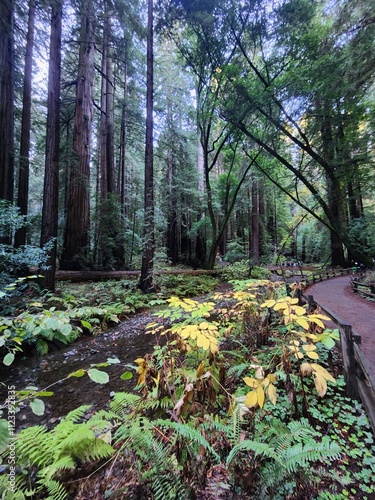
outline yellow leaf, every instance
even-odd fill
[[[312,317],[309,316],[310,321],[314,322],[315,323],[322,328],[325,328],[325,326],[323,322],[318,318]]]
[[[258,400],[257,392],[254,390],[246,394],[245,405],[249,408],[253,407],[257,404]]]
[[[288,308],[289,304],[286,302],[285,301],[281,302],[278,301],[274,306],[273,309],[276,310],[282,310]]]
[[[322,376],[315,372],[314,379],[315,386],[319,396],[323,397],[326,393],[327,387],[326,379]]]
[[[296,317],[296,322],[305,329],[308,330],[309,328],[309,322],[305,319],[307,318],[299,317],[297,319]]]
[[[257,389],[256,388],[258,403],[258,405],[262,408],[264,404],[265,396],[264,390],[262,386],[260,384]]]
[[[270,384],[270,380],[268,378],[264,378],[266,379],[263,379],[262,384],[264,388],[268,388],[266,387]]]
[[[267,389],[267,394],[271,402],[275,405],[276,403],[277,398],[276,393],[276,387],[272,384],[270,384]]]
[[[203,322],[199,324],[199,328],[202,330],[207,330],[209,326],[210,325],[206,322]]]
[[[268,300],[263,303],[262,303],[260,307],[264,308],[266,307],[270,308],[274,306],[276,303],[276,301],[272,299]]]
[[[293,308],[294,312],[298,315],[302,315],[306,314],[306,310],[302,307],[300,306],[293,306]]]
[[[320,358],[319,357],[318,353],[317,353],[313,351],[306,353],[309,358],[312,359],[316,360]]]
[[[149,323],[146,325],[146,329],[152,329],[158,326],[159,326],[159,324],[155,322],[151,322],[153,323]]]
[[[219,352],[219,349],[217,343],[211,342],[210,345],[210,352],[213,354],[215,354]]]
[[[315,351],[317,347],[315,346],[317,345],[311,344],[303,344],[302,347],[306,352],[311,351]]]
[[[210,346],[210,340],[204,335],[198,335],[197,338],[197,346],[203,348],[204,350],[208,350]]]
[[[192,306],[196,306],[198,303],[199,302],[192,300],[194,299],[185,298],[184,301],[187,304]]]
[[[318,318],[329,321],[331,320],[331,318],[325,315],[321,314],[313,314],[315,315],[311,315],[313,316],[317,318]]]
[[[332,376],[325,368],[318,364],[313,363],[311,365],[313,369],[316,373],[320,373],[324,378],[334,383],[336,383],[335,379]]]
[[[134,362],[138,364],[139,365],[145,364],[145,360],[142,358],[137,358]]]
[[[205,369],[205,365],[203,361],[202,361],[197,369],[196,374],[196,378],[200,378],[204,373]]]
[[[310,363],[304,362],[306,363],[302,363],[300,367],[301,374],[304,376],[309,375],[312,373],[312,368]]]
[[[259,385],[259,381],[254,378],[246,377],[242,380],[244,380],[245,384],[254,389],[258,387]]]
[[[277,376],[274,374],[268,374],[267,377],[268,380],[269,378],[270,382],[274,382],[273,383],[277,381]]]

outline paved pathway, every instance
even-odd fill
[[[322,307],[326,307],[341,323],[346,323],[351,325],[355,333],[361,335],[361,350],[365,355],[372,371],[372,375],[375,376],[375,303],[366,300],[353,292],[350,283],[350,276],[344,276],[323,281],[310,286],[304,291],[305,295],[312,295],[316,303]]]

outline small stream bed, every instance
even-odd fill
[[[115,391],[131,391],[136,384],[137,374],[133,371],[133,378],[129,380],[123,380],[119,377],[126,371],[132,371],[124,365],[130,364],[134,366],[134,360],[152,351],[156,338],[145,332],[146,325],[155,319],[152,314],[146,311],[135,315],[120,323],[116,327],[97,336],[83,336],[70,345],[59,348],[53,348],[50,352],[43,356],[33,353],[17,360],[9,367],[0,365],[0,405],[3,405],[7,397],[8,387],[14,386],[16,391],[22,390],[29,386],[34,386],[40,390],[47,389],[54,392],[53,396],[43,397],[45,404],[45,413],[41,417],[33,414],[28,404],[21,404],[20,410],[16,416],[16,429],[41,424],[52,425],[72,410],[83,404],[92,405],[92,411],[106,407],[111,399],[111,394]],[[99,384],[92,381],[87,374],[80,378],[74,377],[62,380],[74,371],[81,369],[88,369],[93,364],[106,362],[108,358],[118,358],[120,363],[97,369],[105,371],[109,374],[109,382],[105,384]]]

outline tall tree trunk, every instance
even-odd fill
[[[34,32],[35,6],[35,0],[30,0],[28,20],[28,29],[26,41],[25,66],[24,71],[23,96],[23,103],[21,125],[20,152],[19,177],[18,188],[18,195],[17,204],[22,215],[27,216],[28,210],[29,174],[30,135],[31,113],[32,68],[33,58]],[[15,246],[18,247],[26,244],[26,227],[22,227],[15,233]]]
[[[326,172],[327,194],[329,208],[331,216],[335,221],[336,227],[345,227],[345,217],[343,213],[343,200],[337,175],[329,175],[329,167],[327,166]],[[327,165],[332,164],[335,158],[335,153],[331,119],[329,105],[328,103],[318,103],[318,113],[320,116],[320,129],[324,159],[327,163]],[[332,230],[330,232],[331,260],[332,266],[345,266],[345,261],[344,253],[341,236],[336,231]]]
[[[139,285],[140,289],[145,293],[151,292],[153,285],[153,266],[155,242],[154,227],[154,201],[153,142],[153,82],[154,78],[153,71],[153,0],[148,0],[148,22],[147,45],[147,80],[146,103],[146,133],[145,156],[144,195],[144,221],[143,244],[141,273]]]
[[[112,59],[110,44],[110,33],[111,27],[109,14],[105,13],[104,19],[103,36],[102,71],[101,102],[100,137],[100,186],[101,200],[106,199],[108,193],[114,193],[115,189],[114,176],[114,140],[113,136],[114,132],[113,121],[113,101],[114,93]]]
[[[0,138],[1,142],[0,153],[0,199],[8,200],[13,203],[14,185],[14,79],[14,38],[13,34],[14,28],[14,0],[1,0],[0,5]],[[9,244],[11,240],[7,238],[2,241]]]
[[[59,148],[60,126],[60,87],[61,65],[61,43],[62,21],[62,1],[56,1],[52,3],[49,64],[47,114],[46,145],[45,170],[42,216],[41,246],[53,241],[47,264],[49,268],[40,272],[44,275],[43,284],[44,288],[54,291],[55,281],[56,259],[56,242],[58,226],[58,196],[59,174]]]
[[[260,254],[259,249],[259,211],[258,182],[254,179],[252,180],[251,197],[252,206],[251,217],[251,252],[250,257],[253,265],[259,265],[259,258]]]
[[[117,185],[120,196],[121,211],[123,216],[126,217],[126,154],[127,126],[127,96],[128,92],[127,79],[127,61],[125,61],[124,76],[123,99],[121,118],[120,136],[118,170],[118,181]]]
[[[94,64],[94,50],[92,20],[92,0],[85,0],[82,6],[81,17],[80,44],[77,82],[75,120],[73,135],[73,148],[74,156],[70,174],[66,224],[64,234],[64,247],[61,262],[61,269],[81,269],[81,264],[77,259],[78,255],[87,258],[89,243],[90,213],[89,193],[90,185],[90,159],[91,131],[93,112],[93,86]]]
[[[170,145],[167,154],[167,175],[168,197],[168,205],[167,226],[166,237],[167,255],[172,264],[176,264],[178,261],[178,251],[177,228],[177,218],[176,199],[174,185],[173,185],[175,178],[176,168],[174,156]]]

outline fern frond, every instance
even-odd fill
[[[70,421],[75,423],[82,419],[82,418],[86,412],[90,409],[92,405],[81,405],[81,406],[73,410],[66,415],[62,420],[62,422],[66,421]]]
[[[140,402],[142,398],[136,394],[132,394],[123,392],[117,392],[114,396],[113,400],[110,404],[110,409],[118,416],[123,417],[125,413],[129,411],[134,410]]]
[[[295,472],[298,468],[307,466],[309,462],[313,462],[328,458],[333,459],[339,458],[341,451],[339,445],[333,441],[323,441],[305,445],[301,443],[297,443],[286,450],[279,458],[288,472]]]
[[[210,452],[213,457],[220,463],[220,457],[212,446],[204,437],[199,430],[192,427],[187,423],[172,422],[168,420],[159,419],[159,420],[154,421],[154,424],[165,428],[169,428],[175,431],[180,437],[184,438],[193,443],[203,446],[206,450]]]
[[[241,424],[243,420],[241,410],[238,404],[236,404],[233,409],[231,416],[231,418],[229,423],[230,427],[230,431],[228,434],[229,437],[232,445],[234,445],[239,442],[241,428]]]
[[[15,444],[17,456],[21,462],[21,463],[26,465],[30,462],[38,466],[44,466],[45,462],[49,459],[51,452],[47,447],[40,448],[40,443],[43,442],[48,434],[48,429],[44,426],[33,426],[22,430],[17,436],[17,439]]]
[[[61,471],[66,470],[71,470],[75,469],[76,464],[72,457],[68,456],[64,456],[49,465],[38,471],[38,477],[44,479],[44,481],[52,479],[54,475]]]
[[[242,451],[253,451],[257,455],[262,455],[265,457],[275,459],[277,456],[274,448],[266,443],[262,443],[257,441],[249,440],[245,440],[240,443],[234,446],[228,456],[226,461],[226,465],[229,466],[238,453]]]
[[[68,495],[63,485],[57,481],[53,480],[49,480],[43,484],[43,488],[45,488],[46,489],[48,493],[48,497],[46,497],[46,500],[66,500],[68,499]]]
[[[38,353],[42,356],[48,353],[49,348],[48,343],[44,340],[40,338],[39,338],[36,343],[35,346]]]
[[[0,419],[0,453],[2,453],[6,448],[8,444],[10,436],[8,428],[8,421],[5,419]]]

